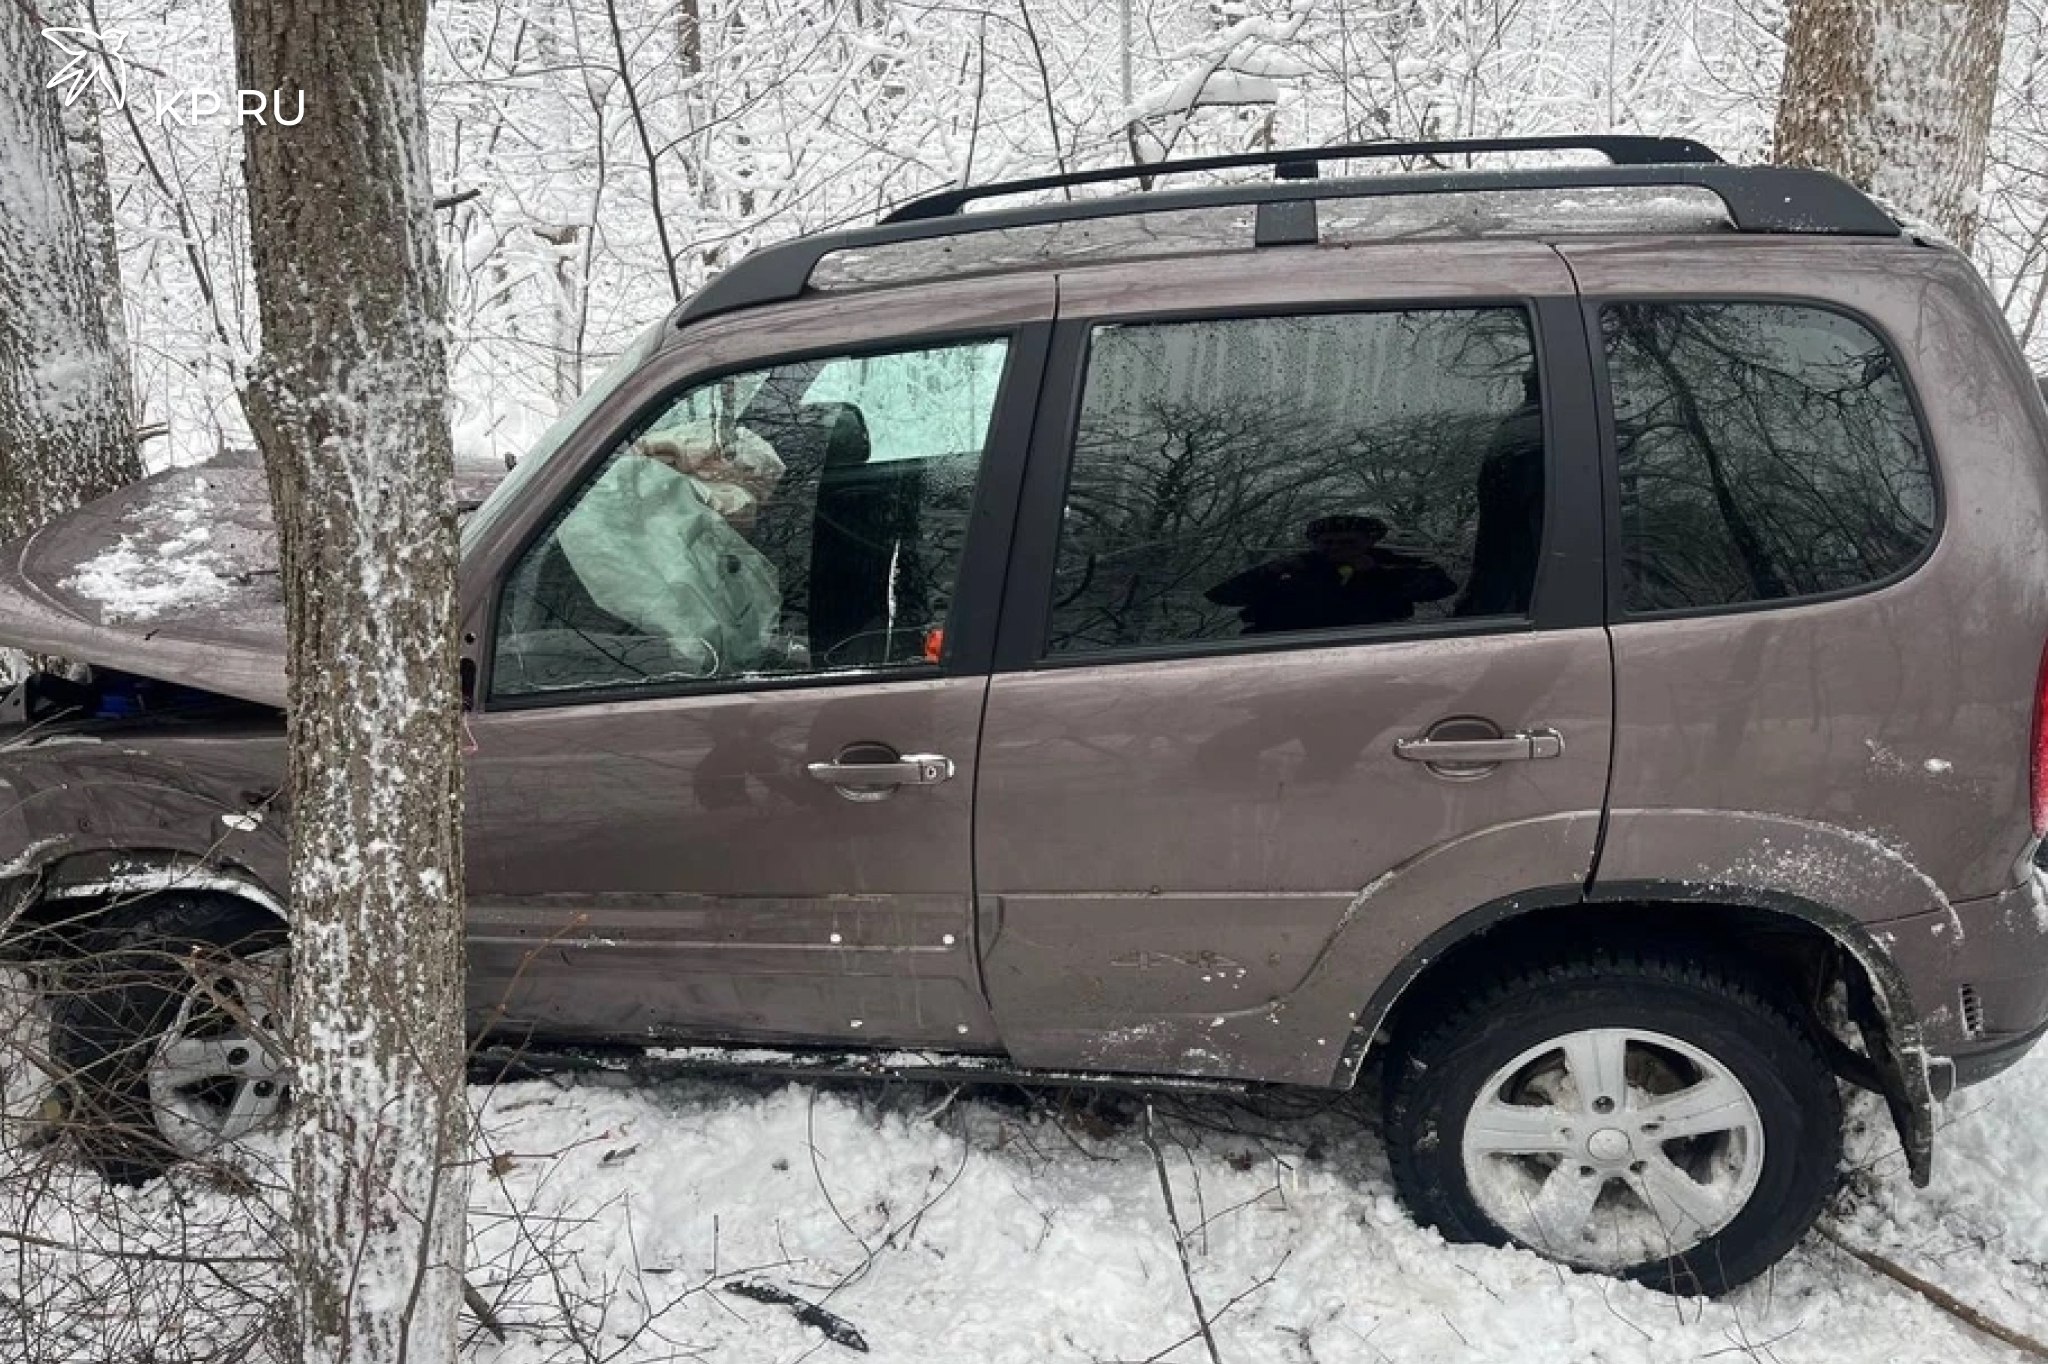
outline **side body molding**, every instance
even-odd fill
[[[1317,964],[1357,962],[1363,979],[1383,982],[1356,1017],[1332,1084],[1351,1085],[1371,1043],[1407,990],[1453,950],[1507,921],[1571,906],[1609,906],[1617,929],[1627,927],[1630,906],[1738,906],[1799,921],[1825,933],[1862,968],[1885,1033],[1872,1058],[1914,1180],[1924,1187],[1931,1173],[1935,1097],[1928,1044],[1912,981],[1943,979],[1961,927],[1943,892],[1902,853],[1871,835],[1780,815],[1706,810],[1613,811],[1595,879],[1587,885],[1536,885],[1489,899],[1464,899],[1477,906],[1398,951],[1390,939],[1413,912],[1405,907],[1451,891],[1476,854],[1497,858],[1556,820],[1496,829],[1432,850],[1365,889]],[[1373,924],[1361,941],[1345,941],[1363,923]],[[1313,973],[1297,996],[1308,994],[1319,973]]]

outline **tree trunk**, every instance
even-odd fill
[[[133,421],[139,422],[141,413],[134,390],[126,332],[118,244],[106,156],[101,132],[103,97],[99,84],[85,86],[80,97],[62,105],[63,126],[69,146],[70,162],[96,270],[96,280],[121,395]],[[51,22],[91,27],[91,14],[81,0],[61,0],[42,11]]]
[[[279,533],[286,604],[294,1088],[292,1275],[301,1362],[438,1364],[455,1357],[466,1200],[462,903],[451,447],[422,85],[426,0],[231,0],[241,88],[304,90],[304,118],[293,128],[244,123],[244,165],[264,351],[242,397],[268,473]]]
[[[678,61],[685,77],[694,77],[702,74],[703,64],[700,0],[680,0],[677,11],[678,37]]]
[[[1830,170],[1869,190],[1908,217],[1925,221],[1967,250],[1973,238],[2009,0],[1794,0],[1775,136],[1775,161]]]
[[[583,282],[580,257],[577,248],[582,229],[576,224],[535,226],[533,232],[553,248],[550,281],[552,396],[559,410],[569,408],[582,393]]]
[[[45,44],[25,5],[0,2],[0,144],[10,155],[0,178],[0,538],[13,538],[80,504],[141,477],[120,362],[111,344],[95,260],[68,155],[58,94],[45,87],[51,74]]]

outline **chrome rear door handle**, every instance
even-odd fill
[[[936,785],[951,779],[956,774],[956,766],[950,758],[937,754],[905,754],[893,760],[866,762],[814,762],[807,765],[809,775],[820,782],[843,787],[882,787],[908,785]]]
[[[1412,738],[1395,740],[1394,754],[1401,759],[1428,764],[1470,763],[1487,764],[1509,761],[1557,758],[1563,753],[1562,735],[1548,727],[1493,738],[1453,739]]]

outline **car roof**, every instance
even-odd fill
[[[873,227],[799,237],[745,257],[681,305],[669,320],[675,326],[813,293],[892,286],[943,278],[1175,255],[1260,250],[1279,246],[1495,236],[1732,234],[1898,239],[1901,225],[1854,187],[1825,172],[1790,167],[1729,165],[1704,146],[1681,139],[1591,136],[1352,144],[1104,168],[945,190],[902,205]],[[1607,162],[1506,170],[1447,169],[1322,180],[1323,162],[1397,158],[1428,161],[1534,151],[1601,155]],[[1267,168],[1274,180],[1170,189],[1152,187],[1167,176]],[[1073,198],[1075,189],[1136,180],[1146,187],[1138,192]],[[1053,201],[975,212],[966,210],[984,200],[1056,195]]]

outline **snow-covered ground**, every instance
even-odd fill
[[[1829,1361],[2000,1361],[2018,1358],[1813,1236],[1768,1278],[1720,1302],[1680,1301],[1509,1251],[1449,1245],[1411,1222],[1392,1196],[1382,1139],[1360,1100],[1157,1101],[1148,1130],[1142,1101],[1084,1094],[955,1093],[919,1085],[820,1086],[699,1080],[636,1089],[565,1079],[472,1090],[482,1116],[470,1279],[506,1325],[506,1343],[476,1332],[470,1355],[486,1364],[703,1359],[770,1364],[855,1357],[787,1307],[736,1295],[733,1284],[766,1285],[825,1308],[883,1361],[1206,1360],[1160,1183],[1163,1162],[1218,1355],[1224,1361]],[[1948,1104],[1933,1188],[1914,1191],[1882,1119],[1863,1106],[1847,1185],[1829,1222],[1844,1241],[1886,1254],[2008,1326],[2048,1336],[2048,1054]],[[224,1259],[267,1249],[234,1182],[188,1173],[136,1190],[107,1191],[49,1154],[11,1155],[0,1188],[41,1190],[0,1222],[38,1236],[126,1247],[198,1245],[239,1288],[263,1291],[275,1273]],[[17,1257],[0,1253],[0,1301],[39,1300],[45,1324],[57,1304],[42,1297],[66,1256]],[[65,1350],[46,1328],[18,1349],[0,1312],[0,1358],[99,1360],[85,1331]],[[99,1302],[111,1313],[135,1275],[102,1273]],[[214,1271],[181,1280],[207,1288]]]
[[[1101,1114],[1076,1095],[1063,1118],[1054,1095],[1031,1108],[915,1087],[848,1091],[694,1083],[637,1091],[521,1084],[492,1095],[485,1125],[501,1174],[482,1181],[484,1206],[586,1220],[569,1236],[584,1275],[620,1283],[608,1329],[628,1334],[649,1311],[722,1274],[775,1284],[846,1319],[882,1360],[1205,1359],[1140,1103],[1111,1099]],[[1297,1116],[1217,1102],[1156,1104],[1150,1129],[1172,1183],[1195,1282],[1223,1360],[1662,1361],[1711,1357],[1827,1361],[2008,1359],[2012,1356],[1813,1237],[1769,1279],[1720,1302],[1684,1301],[1559,1268],[1530,1254],[1451,1245],[1415,1225],[1394,1200],[1379,1132],[1355,1098]],[[1934,1187],[1914,1191],[1887,1130],[1873,1112],[1853,1144],[1853,1174],[1835,1223],[1844,1240],[1885,1253],[2008,1325],[2048,1338],[2048,1056],[1950,1103]],[[724,1361],[795,1361],[823,1339],[784,1308],[698,1291],[657,1321],[661,1336]],[[478,1357],[507,1363],[548,1358],[546,1346],[519,1333]],[[514,1235],[503,1223],[481,1230],[478,1249],[491,1261]],[[550,1310],[529,1287],[507,1320],[545,1320]],[[644,1338],[625,1358],[656,1359],[668,1348]]]

